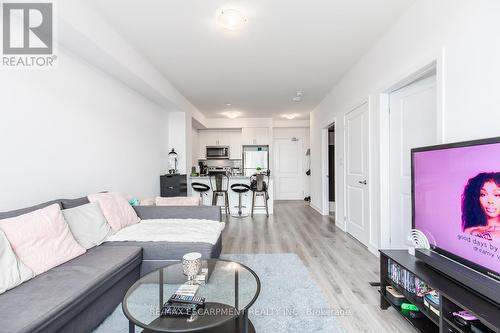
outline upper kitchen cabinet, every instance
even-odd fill
[[[241,131],[232,129],[224,130],[199,130],[199,158],[204,159],[206,158],[206,146],[227,146],[231,149],[229,150],[231,159],[241,159],[242,150],[241,135]]]
[[[253,128],[242,128],[242,145],[270,145],[269,132],[269,128],[265,127],[257,127]]]
[[[220,144],[218,143],[220,139],[218,134],[216,131],[210,130],[200,130],[199,133],[199,142],[202,149],[203,149],[207,146],[219,146]]]
[[[228,133],[230,152],[230,159],[242,159],[242,133],[239,129],[234,131],[229,131]]]

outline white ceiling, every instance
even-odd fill
[[[325,96],[335,83],[364,53],[414,0],[257,0],[235,1],[205,0],[94,0],[97,7],[119,32],[189,100],[208,117],[222,117],[220,112],[238,110],[245,117],[272,117],[277,118],[286,113],[298,113],[302,119],[307,119],[309,113]],[[248,18],[248,22],[242,30],[234,32],[223,30],[217,23],[216,19],[219,9],[237,8]],[[301,103],[291,101],[298,89],[305,92]]]

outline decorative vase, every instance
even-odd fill
[[[188,278],[188,283],[193,283],[201,268],[201,253],[195,252],[191,252],[193,253],[188,253],[183,256],[182,261],[183,272]]]

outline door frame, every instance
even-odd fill
[[[347,232],[347,170],[346,166],[347,146],[346,134],[347,136],[346,123],[347,115],[351,112],[365,104],[367,105],[368,113],[368,161],[367,180],[368,202],[367,201],[368,209],[367,221],[368,235],[368,242],[365,244],[358,240],[362,244],[369,248],[370,248],[372,237],[372,188],[373,190],[372,182],[373,178],[372,171],[372,142],[371,138],[372,128],[372,100],[370,96],[364,98],[359,102],[350,107],[343,115],[343,164],[342,168],[343,180],[343,193],[344,219],[343,223],[344,227],[343,231]]]
[[[331,118],[327,126],[322,127],[321,144],[321,153],[322,157],[321,162],[322,162],[321,169],[322,197],[322,206],[321,213],[326,216],[330,215],[329,202],[329,185],[328,176],[329,178],[328,169],[328,156],[329,154],[328,147],[329,142],[328,135],[329,137],[328,130],[333,124],[337,130],[337,116]],[[338,200],[336,200],[335,203],[334,217],[336,226],[345,232],[345,221],[340,221],[337,219],[338,215]],[[334,176],[335,178],[334,187],[335,197],[338,198],[338,180],[339,174],[337,171]],[[338,132],[336,129],[334,133],[335,138],[335,142],[338,142]]]
[[[391,214],[390,209],[391,205],[390,168],[390,103],[389,99],[391,93],[425,77],[432,73],[436,74],[436,123],[439,143],[444,143],[446,135],[444,126],[446,111],[445,96],[444,92],[445,84],[444,79],[445,75],[445,52],[443,48],[439,55],[432,60],[427,62],[387,87],[379,96],[379,106],[380,112],[379,121],[380,159],[380,240],[379,248],[390,248],[390,222]]]

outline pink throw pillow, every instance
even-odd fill
[[[32,270],[37,275],[68,261],[86,252],[85,248],[77,243],[72,234],[67,223],[64,219],[59,204],[54,204],[47,207],[25,214],[15,217],[0,220],[0,228],[5,234],[13,250],[21,262]]]
[[[199,197],[156,197],[156,206],[199,206],[201,201]]]
[[[138,217],[135,211],[129,203],[124,194],[116,192],[109,192],[107,193],[103,193],[93,194],[88,196],[89,201],[98,203],[107,221],[115,233],[125,227],[138,223],[140,219]]]
[[[144,198],[146,199],[141,199],[140,201],[140,205],[143,206],[155,206],[155,198]]]

